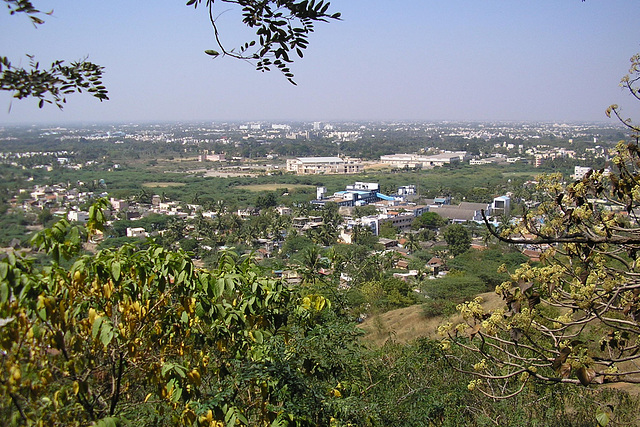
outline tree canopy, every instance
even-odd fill
[[[137,425],[177,424],[186,425],[229,425],[328,424],[327,393],[344,375],[344,360],[318,360],[326,355],[309,351],[315,346],[340,347],[355,345],[353,328],[322,329],[331,318],[328,301],[320,295],[288,289],[281,280],[271,279],[262,273],[250,258],[228,253],[221,254],[216,269],[198,270],[184,251],[170,251],[154,244],[142,250],[128,244],[116,249],[105,249],[90,255],[80,251],[88,236],[102,225],[104,201],[92,208],[88,228],[73,226],[63,219],[36,236],[32,242],[48,255],[47,265],[37,265],[12,253],[0,262],[0,342],[3,366],[0,393],[3,419],[12,424],[74,425],[128,423],[135,421]],[[343,344],[329,343],[332,339],[343,340]]]
[[[445,229],[443,233],[443,239],[447,242],[450,253],[454,256],[460,255],[470,249],[471,241],[471,237],[467,229],[462,224],[452,224]]]

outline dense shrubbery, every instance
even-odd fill
[[[527,261],[526,257],[504,245],[495,245],[485,250],[471,250],[463,253],[446,262],[451,271],[445,277],[423,281],[421,285],[421,291],[426,298],[422,308],[426,318],[454,314],[456,305],[481,293],[492,291],[500,284],[509,278],[508,274],[498,272],[500,266],[504,265],[511,269]]]
[[[0,261],[0,313],[6,323],[0,330],[0,342],[5,352],[1,387],[4,420],[16,425],[43,420],[44,424],[81,425],[96,421],[138,425],[178,424],[207,425],[216,420],[232,425],[329,425],[333,426],[440,425],[590,425],[599,404],[614,404],[618,420],[629,420],[629,399],[621,394],[598,392],[598,404],[584,398],[585,390],[529,385],[514,404],[485,399],[470,390],[467,377],[452,367],[440,350],[439,343],[423,339],[403,346],[390,341],[381,349],[365,349],[360,342],[360,334],[347,314],[357,300],[383,310],[413,303],[412,291],[408,283],[385,276],[393,257],[362,255],[367,266],[345,294],[301,261],[308,274],[299,288],[289,289],[281,281],[268,278],[249,258],[220,253],[212,270],[197,270],[184,252],[167,250],[155,245],[140,249],[129,245],[100,251],[94,255],[78,253],[87,233],[62,221],[39,235],[35,242],[49,255],[46,263],[11,257]],[[433,302],[454,301],[482,292],[488,285],[478,277],[461,271],[440,279],[425,281],[423,288]],[[337,263],[341,255],[359,255],[356,247],[338,247],[327,259]],[[308,246],[300,251],[311,261],[320,259],[316,248]],[[483,363],[472,354],[458,352],[456,358],[467,363]],[[99,226],[99,210],[93,208],[89,231]],[[474,262],[462,257],[459,265]],[[487,260],[496,253],[486,252]]]

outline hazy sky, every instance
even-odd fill
[[[469,120],[606,121],[604,111],[611,103],[619,103],[627,114],[640,118],[640,110],[617,83],[629,68],[629,58],[640,49],[640,26],[636,25],[640,10],[639,0],[412,0],[331,0],[331,10],[342,12],[343,21],[317,25],[304,58],[292,66],[298,86],[291,85],[277,72],[259,73],[249,64],[228,58],[211,59],[202,51],[216,48],[205,9],[185,7],[186,0],[66,0],[57,2],[32,0],[42,10],[55,10],[37,30],[23,16],[11,16],[0,10],[0,54],[9,57],[14,64],[27,63],[24,53],[34,54],[45,65],[55,59],[76,60],[86,57],[106,68],[104,80],[111,99],[104,103],[85,95],[70,95],[64,112],[51,105],[38,110],[36,100],[12,100],[7,93],[0,94],[0,124],[49,122],[53,123],[90,122],[265,120],[277,121],[292,120]],[[218,18],[228,46],[243,44],[243,29],[239,16],[231,11]],[[220,13],[229,7],[220,3]]]

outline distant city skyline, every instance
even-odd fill
[[[614,122],[603,113],[610,104],[619,104],[625,117],[640,118],[640,104],[617,85],[629,67],[629,58],[639,50],[640,32],[635,22],[639,8],[635,0],[561,0],[539,0],[535,2],[454,0],[446,2],[427,0],[406,0],[400,3],[380,0],[331,0],[331,10],[342,12],[343,21],[317,25],[304,58],[291,65],[298,86],[291,85],[276,71],[261,74],[248,64],[228,58],[210,59],[203,50],[215,48],[212,31],[204,10],[186,7],[183,1],[128,2],[124,0],[96,3],[67,0],[58,3],[42,0],[33,3],[42,10],[54,9],[53,16],[45,16],[45,24],[35,29],[24,16],[0,13],[2,36],[0,55],[7,56],[15,64],[27,64],[26,54],[32,54],[44,65],[61,58],[71,62],[85,57],[105,67],[104,81],[111,100],[102,103],[85,94],[70,95],[62,113],[52,105],[39,109],[35,100],[12,100],[8,93],[0,93],[0,125],[40,123],[60,124],[95,123],[229,121],[306,122],[383,121],[463,121]],[[237,46],[248,40],[240,18],[221,4],[219,22],[228,45]]]

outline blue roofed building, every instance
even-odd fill
[[[353,185],[348,185],[345,190],[339,191],[334,193],[333,196],[327,197],[324,192],[318,190],[318,198],[311,203],[318,205],[323,205],[329,202],[334,202],[341,206],[351,207],[358,206],[362,206],[378,202],[383,200],[388,201],[394,201],[396,198],[379,193],[379,183],[374,183],[357,182]]]

